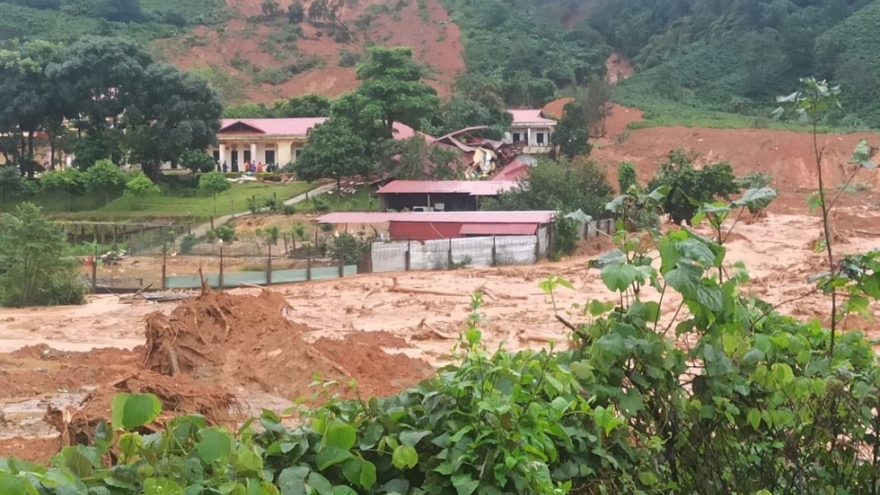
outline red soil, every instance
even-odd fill
[[[295,43],[301,57],[319,56],[323,63],[322,67],[298,75],[278,86],[253,82],[251,74],[234,69],[229,62],[235,58],[247,60],[258,69],[281,66],[286,63],[278,60],[261,46],[273,29],[264,24],[246,22],[247,17],[260,15],[261,0],[227,0],[227,6],[240,13],[221,28],[199,27],[192,35],[202,40],[195,46],[182,49],[183,38],[157,42],[157,47],[172,64],[185,69],[216,65],[240,80],[244,88],[245,100],[264,103],[307,93],[318,93],[334,97],[353,90],[358,86],[354,68],[339,67],[339,50],[363,53],[368,42],[380,46],[410,46],[416,60],[431,67],[427,82],[442,95],[448,94],[453,79],[464,67],[459,27],[450,21],[448,14],[436,0],[427,0],[427,21],[423,19],[417,2],[409,2],[398,13],[375,15],[366,32],[359,31],[353,25],[354,20],[366,13],[369,5],[384,3],[378,0],[361,1],[354,7],[344,6],[341,16],[342,20],[354,33],[352,42],[342,43],[335,42],[325,28],[313,26],[306,22],[300,24],[305,35]],[[280,0],[279,5],[285,10],[293,0]]]

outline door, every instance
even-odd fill
[[[265,152],[265,162],[268,166],[270,164],[274,165],[275,163],[275,150],[273,149],[267,149]]]
[[[239,156],[238,154],[238,150],[235,150],[231,151],[231,165],[236,172],[238,169],[239,162],[238,160]]]
[[[243,162],[246,163],[250,163],[252,159],[250,150],[244,150],[243,155],[244,155]]]

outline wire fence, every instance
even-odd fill
[[[285,239],[271,245],[257,236],[246,236],[231,243],[191,238],[168,226],[125,232],[120,228],[116,229],[116,240],[127,235],[125,242],[144,247],[120,254],[115,251],[101,253],[95,243],[95,252],[82,257],[82,275],[94,292],[128,292],[151,289],[156,290],[198,288],[203,277],[214,288],[291,283],[343,277],[357,274],[534,264],[547,255],[553,243],[552,228],[541,228],[536,235],[505,235],[427,240],[402,240],[362,239],[349,251],[333,250],[334,236],[332,232],[317,232],[307,240]],[[595,237],[599,232],[612,233],[612,221],[598,221],[580,227],[579,238]],[[99,241],[113,241],[112,229],[105,229],[109,232],[103,240],[93,233]]]

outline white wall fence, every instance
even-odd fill
[[[370,271],[374,273],[417,270],[437,270],[458,267],[480,267],[533,264],[547,256],[552,244],[552,226],[542,226],[536,235],[471,237],[422,241],[373,241],[370,251]],[[579,238],[584,239],[595,238],[601,233],[614,234],[614,220],[607,219],[579,225]]]
[[[533,264],[547,253],[539,250],[538,243],[538,236],[509,236],[475,237],[419,241],[404,241],[374,242],[371,247],[371,269],[373,273],[414,270],[429,270],[448,269],[454,267],[481,267],[523,264]]]

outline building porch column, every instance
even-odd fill
[[[219,143],[219,161],[221,165],[227,160],[226,151],[226,145],[221,143],[220,145]]]

